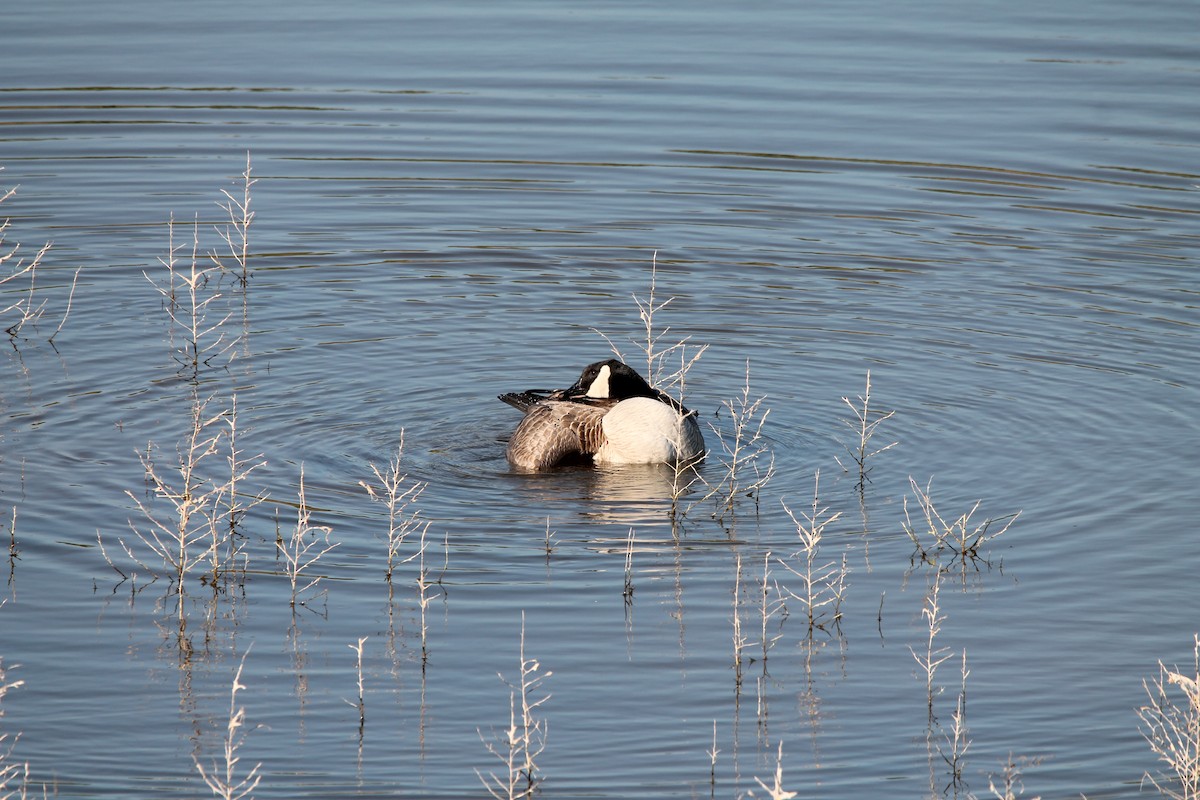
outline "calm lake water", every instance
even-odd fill
[[[211,797],[195,767],[220,757],[234,672],[244,658],[242,773],[261,762],[257,797],[487,797],[479,775],[503,769],[486,747],[509,722],[509,683],[520,679],[520,650],[540,664],[547,736],[537,763],[543,797],[679,798],[764,796],[782,744],[783,786],[804,798],[983,797],[1008,756],[1026,758],[1025,797],[1139,797],[1143,772],[1158,770],[1135,716],[1159,662],[1189,666],[1200,621],[1196,358],[1200,348],[1200,114],[1194,2],[781,3],[307,2],[93,3],[55,0],[6,8],[0,68],[0,189],[20,188],[0,209],[23,256],[52,241],[36,279],[46,313],[0,356],[0,537],[16,536],[0,609],[0,657],[13,687],[0,704],[9,763],[27,763],[35,792],[63,798]],[[709,347],[688,374],[686,401],[707,424],[706,482],[720,483],[732,397],[762,397],[775,476],[721,520],[696,489],[672,526],[669,469],[641,468],[514,474],[502,453],[518,414],[494,398],[500,391],[567,386],[613,343],[639,368],[637,296],[647,298],[655,259],[663,341]],[[135,499],[162,516],[139,452],[174,486],[196,396],[224,411],[237,396],[239,448],[266,459],[241,488],[267,498],[242,521],[245,584],[217,594],[196,575],[187,579],[181,637],[172,583],[131,528],[149,530]],[[181,343],[152,281],[164,286],[172,216],[179,259],[219,248],[222,189],[237,194],[249,152],[254,176],[248,288],[225,278],[209,313],[237,357],[188,376],[173,357]],[[812,633],[796,598],[767,625],[774,648],[761,660],[762,563],[798,551],[793,513],[811,509],[815,472],[830,515],[818,560],[848,567],[840,626]],[[971,525],[1021,512],[1009,530],[942,577],[931,724],[927,680],[913,656],[928,652],[927,598],[936,571],[916,559],[903,522],[918,513],[910,476],[950,522],[980,504]],[[427,485],[415,506],[428,522],[424,660],[417,560],[398,565],[388,598],[386,510],[359,485],[393,454],[404,431],[403,471]],[[275,540],[294,528],[301,470],[313,521],[338,545],[308,571],[324,579],[295,611]],[[843,446],[868,370],[881,425],[863,492]],[[966,653],[969,739],[957,783],[945,759]],[[773,561],[770,583],[801,594],[801,580]],[[355,644],[361,637],[365,723],[360,727]],[[0,288],[0,309],[22,299],[19,282]],[[52,344],[77,269],[71,314]],[[735,617],[748,646],[735,658]]]

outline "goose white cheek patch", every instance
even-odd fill
[[[597,376],[592,382],[587,391],[587,396],[594,398],[605,399],[610,396],[609,385],[609,381],[611,370],[607,364],[601,367]]]

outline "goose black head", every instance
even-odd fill
[[[568,398],[581,398],[623,400],[634,397],[648,397],[657,398],[660,393],[652,388],[635,370],[617,359],[609,359],[588,365],[583,371],[578,381],[564,393]]]

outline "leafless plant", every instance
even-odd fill
[[[251,509],[265,501],[267,496],[265,490],[251,494],[240,488],[250,474],[267,463],[262,453],[246,458],[244,451],[238,449],[238,425],[237,396],[233,395],[229,409],[221,418],[225,424],[224,433],[227,446],[226,462],[228,466],[226,482],[218,488],[220,504],[224,509],[224,524],[220,523],[221,515],[214,512],[209,515],[212,537],[212,577],[215,586],[219,578],[237,569],[240,559],[242,574],[246,569],[238,528],[245,516]]]
[[[870,370],[866,376],[866,386],[864,394],[857,397],[860,407],[846,397],[841,398],[854,415],[853,419],[843,421],[854,431],[858,442],[844,446],[857,468],[859,477],[857,487],[861,492],[864,487],[869,469],[867,465],[868,459],[896,446],[899,442],[893,442],[880,448],[872,449],[870,442],[880,424],[893,416],[896,412],[890,411],[883,415],[870,409],[871,383]]]
[[[0,274],[0,287],[0,294],[6,294],[5,284],[16,288],[18,280],[27,279],[29,285],[18,294],[15,301],[0,300],[8,305],[0,306],[0,321],[11,340],[18,339],[26,325],[36,325],[45,312],[48,300],[40,297],[37,280],[37,271],[53,243],[47,242],[31,257],[22,256],[20,243],[9,245],[6,240],[11,221],[6,217],[0,224]],[[64,314],[55,331],[48,339],[51,345],[64,326],[69,316],[78,279],[81,269],[77,269],[74,275]],[[0,205],[17,192],[15,187],[0,194]],[[10,323],[5,323],[5,317],[11,312],[16,312],[16,319]],[[6,266],[12,260],[12,266]]]
[[[949,553],[952,559],[964,565],[968,562],[987,561],[982,548],[1006,532],[1021,512],[998,518],[989,518],[980,523],[972,523],[971,519],[983,501],[977,500],[970,510],[952,521],[948,521],[936,510],[930,495],[931,480],[923,490],[910,475],[909,481],[921,513],[918,523],[914,525],[906,495],[903,504],[905,516],[904,529],[915,547],[914,560],[918,558],[931,565],[939,565],[942,554]],[[992,529],[997,523],[1004,523],[997,531]]]
[[[760,609],[762,660],[765,667],[769,651],[782,634],[771,635],[768,630],[771,621],[774,616],[781,613],[786,615],[786,600],[778,583],[771,581],[770,570],[772,554],[769,550],[764,555],[760,599]]]
[[[28,278],[28,287],[17,300],[0,309],[0,320],[10,312],[16,311],[19,317],[4,329],[11,339],[17,338],[25,325],[36,322],[43,314],[47,301],[43,299],[38,303],[37,286],[37,269],[51,247],[51,243],[46,243],[30,258],[19,257],[20,245],[16,244],[4,251],[7,246],[5,236],[10,223],[7,218],[0,225],[0,269],[11,259],[17,259],[9,274],[0,276],[0,289],[6,284],[12,283],[15,287],[17,279]],[[0,202],[12,196],[15,190],[11,190],[0,198]]]
[[[845,590],[848,568],[845,558],[840,562],[822,560],[821,547],[825,529],[840,518],[841,512],[830,514],[828,507],[819,503],[819,469],[814,476],[813,500],[808,510],[797,517],[787,505],[783,504],[784,509],[795,525],[801,548],[786,558],[777,561],[790,573],[800,579],[799,592],[785,588],[787,596],[798,601],[808,624],[808,637],[817,629],[825,630],[840,623],[841,614],[840,607]]]
[[[318,585],[323,576],[318,574],[308,579],[307,573],[321,558],[339,545],[330,542],[331,528],[327,526],[319,526],[311,524],[311,510],[306,501],[304,482],[304,470],[302,465],[300,475],[298,491],[297,520],[289,537],[285,540],[277,541],[277,548],[284,561],[284,571],[289,580],[291,589],[291,606],[295,608],[299,596]]]
[[[941,754],[950,771],[950,784],[956,797],[965,789],[964,772],[967,754],[972,744],[969,734],[966,718],[966,691],[967,679],[970,673],[967,667],[967,657],[965,649],[962,653],[960,691],[957,697],[955,707],[951,714],[951,728],[944,732],[945,745],[941,750]]]
[[[672,297],[662,301],[657,300],[657,251],[652,256],[652,267],[648,298],[643,298],[635,293],[633,299],[638,309],[642,328],[640,338],[630,339],[641,352],[646,364],[644,376],[650,385],[665,392],[674,394],[682,404],[686,396],[688,373],[707,349],[708,344],[689,350],[687,337],[670,344],[665,343],[670,327],[656,328],[655,315],[664,309],[676,298]],[[674,520],[687,510],[681,509],[680,502],[700,476],[695,467],[704,458],[701,456],[690,460],[676,460],[669,465],[672,469],[670,516]],[[607,334],[593,328],[608,343],[611,350],[622,361],[629,363],[619,348]],[[682,450],[684,430],[681,424],[676,430],[673,444],[677,453]],[[670,371],[667,363],[678,355],[678,367]]]
[[[670,517],[673,523],[678,522],[686,513],[687,509],[682,506],[683,499],[697,482],[704,482],[698,468],[700,464],[707,455],[706,452],[689,459],[676,459],[668,464],[671,471],[671,498]],[[688,421],[680,419],[672,432],[672,443],[675,453],[684,452],[685,426]],[[678,377],[680,394],[682,397],[688,367],[682,366]],[[698,413],[693,409],[689,414],[694,418]]]
[[[989,790],[997,800],[1019,800],[1024,791],[1023,772],[1026,766],[1041,764],[1042,758],[1020,757],[1015,757],[1010,753],[1005,762],[1000,783],[998,786],[994,775],[989,775]],[[1036,797],[1031,800],[1040,800],[1040,797]]]
[[[356,644],[346,645],[351,649],[355,651],[357,658],[357,703],[346,701],[349,705],[358,709],[360,732],[365,722],[365,712],[364,689],[362,662],[365,641],[370,637],[359,637]]]
[[[554,538],[554,532],[551,531],[550,522],[550,518],[547,516],[545,532],[545,542],[544,546],[546,558],[548,562],[556,547],[557,543]]]
[[[230,257],[240,271],[238,279],[243,287],[248,286],[248,253],[249,229],[255,215],[251,208],[251,188],[258,180],[251,178],[251,156],[247,151],[246,167],[242,175],[242,190],[239,198],[228,190],[221,190],[227,201],[217,203],[228,215],[229,221],[224,229],[218,228],[218,233],[226,245]],[[213,254],[213,261],[223,269],[227,268],[219,255]]]
[[[714,718],[713,723],[713,733],[711,749],[707,750],[706,753],[710,759],[710,785],[715,795],[715,770],[717,762],[717,757],[720,751],[717,747],[717,722]]]
[[[635,531],[632,526],[629,530],[626,543],[623,596],[627,604],[632,602],[634,587],[632,577],[632,572],[633,558],[635,543]]]
[[[221,270],[220,266],[202,267],[199,252],[199,223],[194,221],[190,257],[182,264],[178,254],[186,245],[175,245],[175,221],[173,215],[168,222],[168,257],[158,259],[168,272],[165,284],[157,282],[148,274],[144,275],[163,298],[163,305],[172,324],[172,336],[177,330],[182,340],[174,355],[182,373],[193,379],[197,378],[202,367],[210,366],[214,360],[228,353],[236,341],[227,342],[222,327],[232,314],[228,313],[218,321],[210,324],[209,313],[211,305],[222,296],[210,278]]]
[[[15,741],[5,749],[5,744],[8,734],[0,735],[0,800],[27,800],[29,785],[29,762],[11,763],[7,760],[11,756]]]
[[[140,527],[130,523],[132,529],[141,541],[167,568],[178,592],[182,593],[186,574],[210,558],[214,547],[213,532],[217,501],[226,491],[224,486],[215,484],[205,473],[209,460],[217,454],[222,436],[219,426],[224,412],[210,413],[209,407],[212,397],[194,400],[191,409],[191,427],[179,450],[178,483],[172,482],[153,461],[153,443],[148,444],[146,453],[138,453],[154,498],[166,506],[168,514],[162,514],[131,492],[127,492],[148,524]]]
[[[922,614],[927,623],[927,635],[924,650],[920,653],[910,646],[910,650],[926,680],[928,715],[930,726],[935,722],[934,697],[940,692],[940,688],[935,687],[935,674],[939,666],[950,657],[949,649],[935,644],[942,625],[946,618],[939,605],[940,582],[939,576],[935,575],[925,599]]]
[[[131,561],[155,576],[162,570],[148,565],[146,561],[161,561],[176,593],[183,594],[185,578],[207,563],[208,570],[203,579],[217,589],[240,571],[244,576],[247,565],[237,526],[248,511],[263,500],[265,493],[251,495],[241,488],[249,475],[266,462],[261,454],[248,458],[238,447],[237,399],[233,398],[229,408],[213,411],[215,395],[204,398],[193,396],[190,408],[190,427],[177,449],[178,460],[167,469],[155,462],[156,449],[152,440],[138,455],[146,477],[146,498],[128,492],[144,522],[129,521],[132,531],[153,558],[145,559],[118,536],[119,544]],[[109,556],[98,533],[102,556],[124,578],[129,576]],[[217,463],[223,450],[227,469],[223,476]]]
[[[13,762],[12,757],[16,744],[20,737],[20,733],[13,735],[4,732],[0,737],[0,800],[9,800],[13,797],[17,800],[25,800],[29,784],[29,766],[27,762]],[[4,717],[3,699],[10,690],[17,689],[25,684],[22,680],[9,681],[2,657],[0,659],[0,719]],[[8,601],[0,602],[1,606]]]
[[[1142,734],[1159,760],[1167,764],[1172,772],[1153,776],[1148,773],[1144,776],[1160,793],[1175,800],[1197,800],[1200,796],[1200,633],[1194,636],[1194,675],[1186,675],[1176,667],[1170,670],[1160,661],[1158,678],[1143,683],[1149,701],[1137,710],[1142,724]],[[1168,686],[1178,686],[1182,694],[1182,702],[1167,693]]]
[[[784,790],[782,783],[782,740],[778,745],[773,783],[769,786],[759,778],[755,777],[756,781],[763,790],[767,792],[768,797],[772,800],[790,800],[798,796],[798,792]]]
[[[421,519],[419,509],[410,509],[417,501],[428,484],[417,481],[410,481],[407,474],[400,471],[404,445],[404,431],[401,429],[400,440],[396,453],[390,460],[386,472],[374,464],[369,465],[380,486],[374,486],[364,481],[359,482],[373,500],[383,503],[388,511],[388,551],[386,578],[390,583],[396,566],[401,562],[400,553],[406,538],[415,531],[425,533],[431,522]],[[404,561],[416,558],[414,554]]]
[[[9,542],[10,582],[11,584],[11,575],[15,567],[15,562],[19,555],[16,537],[16,531],[17,509],[15,505],[11,508],[11,520],[9,526]]]
[[[732,640],[733,644],[733,663],[735,671],[735,683],[740,687],[742,680],[743,652],[748,649],[751,645],[742,631],[741,606],[741,595],[742,557],[740,552],[735,555],[735,584],[733,588]]]
[[[686,387],[686,374],[708,347],[702,345],[688,358],[686,350],[690,336],[664,346],[664,339],[671,330],[669,326],[656,330],[654,317],[674,301],[674,296],[660,302],[656,299],[657,283],[657,250],[652,254],[652,270],[648,295],[645,299],[634,293],[633,298],[639,310],[639,317],[643,327],[643,340],[637,344],[646,360],[646,379],[654,386],[665,389],[677,387],[682,402]],[[680,368],[668,373],[666,366],[667,358],[678,352],[681,357]],[[614,346],[613,351],[624,360],[619,351]]]
[[[520,678],[515,686],[499,676],[510,688],[510,719],[506,729],[493,733],[493,741],[489,741],[480,729],[479,735],[488,751],[503,763],[503,771],[499,774],[490,771],[486,776],[477,769],[477,774],[491,797],[497,800],[513,800],[531,797],[543,779],[535,761],[545,749],[548,728],[546,719],[538,717],[538,710],[551,696],[543,693],[542,683],[554,673],[541,671],[540,661],[525,656],[525,620],[522,612],[520,648]]]
[[[73,277],[70,291],[68,295],[66,307],[63,317],[55,331],[47,340],[53,345],[54,340],[62,330],[66,323],[72,307],[74,294],[76,289],[79,276],[82,271],[82,267],[76,269]]]
[[[758,494],[774,475],[774,457],[763,434],[763,427],[771,410],[763,406],[765,395],[752,399],[750,380],[750,365],[747,359],[744,385],[740,396],[721,402],[730,415],[732,431],[725,432],[710,423],[710,427],[716,435],[722,452],[718,457],[724,469],[721,478],[702,499],[717,498],[719,511],[716,516],[722,520],[725,514],[733,512],[736,498],[740,496],[753,497],[757,508]]]
[[[230,696],[229,713],[223,745],[223,759],[215,761],[209,770],[205,770],[197,756],[193,754],[193,760],[200,775],[215,796],[224,800],[240,800],[253,797],[252,793],[261,781],[260,764],[256,764],[245,776],[239,777],[237,768],[241,759],[237,753],[245,739],[245,733],[242,729],[246,723],[246,709],[238,705],[237,693],[247,687],[240,682],[247,654],[244,654],[234,675]]]
[[[426,536],[428,525],[421,529],[418,553],[417,595],[420,617],[420,633],[423,665],[428,659],[428,634],[427,609],[434,596],[431,590],[434,582],[430,580],[430,570],[426,567],[425,554],[427,547],[427,540]]]
[[[672,297],[660,302],[656,299],[657,263],[657,250],[652,257],[651,279],[648,297],[644,299],[637,294],[633,295],[643,329],[642,340],[631,340],[641,350],[646,362],[645,378],[651,385],[664,391],[675,389],[681,402],[686,394],[686,375],[709,346],[702,345],[689,355],[687,346],[690,336],[670,344],[663,344],[667,333],[671,330],[669,326],[658,330],[655,325],[655,314],[666,308],[676,298]],[[622,361],[628,362],[620,350],[606,334],[596,330],[608,343],[615,355]],[[665,362],[674,354],[680,355],[680,367],[668,373]]]

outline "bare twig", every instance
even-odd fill
[[[215,545],[212,536],[217,499],[226,491],[224,485],[218,485],[205,475],[206,462],[216,453],[223,434],[217,427],[224,413],[210,414],[208,408],[212,398],[194,400],[191,410],[191,428],[180,449],[178,467],[179,483],[174,483],[161,473],[152,459],[153,443],[148,444],[146,452],[139,455],[155,498],[169,509],[169,515],[161,515],[150,504],[127,492],[148,524],[140,527],[130,523],[137,536],[150,551],[162,561],[169,571],[177,591],[182,593],[184,579],[196,566],[210,558]]]
[[[228,190],[221,190],[227,202],[217,204],[228,214],[229,222],[223,230],[218,227],[218,233],[226,245],[230,255],[240,272],[238,279],[243,287],[248,286],[248,237],[249,229],[255,215],[251,208],[251,188],[258,180],[251,178],[251,154],[247,152],[246,167],[242,175],[242,189],[241,196],[237,197]],[[218,255],[213,254],[212,259],[223,269],[227,268]]]
[[[359,712],[359,719],[360,731],[365,722],[365,711],[364,688],[362,663],[364,644],[369,637],[364,636],[359,638],[356,644],[346,645],[351,649],[355,651],[357,658],[357,703],[346,701],[350,705],[357,708]]]
[[[1036,766],[1044,760],[1040,757],[1015,757],[1011,752],[1005,761],[1000,784],[997,785],[994,775],[989,774],[989,790],[994,796],[996,800],[1018,800],[1024,792],[1023,775],[1024,769],[1028,766]],[[1036,797],[1031,800],[1040,800],[1040,797]]]
[[[2,733],[0,737],[0,797],[4,800],[25,800],[29,786],[29,762],[14,762],[12,758],[15,747],[20,737],[20,733],[14,734]],[[0,659],[0,719],[4,715],[2,701],[8,691],[19,688],[24,685],[24,681],[20,680],[9,681],[3,659]]]
[[[710,785],[715,792],[715,770],[717,762],[717,757],[720,751],[717,747],[717,723],[715,719],[713,721],[713,730],[712,747],[706,753],[710,759]]]
[[[631,603],[634,591],[634,587],[632,579],[632,568],[635,540],[635,529],[631,527],[628,533],[626,546],[624,576],[624,586],[623,593],[626,603]]]
[[[302,465],[298,491],[297,521],[290,536],[286,540],[277,542],[277,547],[284,560],[284,569],[291,586],[291,607],[295,607],[299,596],[319,583],[323,576],[317,575],[300,584],[307,572],[326,554],[339,545],[330,541],[331,527],[311,525],[311,510],[306,501],[304,483],[304,470]]]
[[[942,612],[939,603],[940,581],[936,574],[925,599],[922,615],[927,621],[927,634],[924,651],[920,654],[910,646],[910,651],[925,677],[927,688],[927,703],[930,726],[935,722],[934,701],[935,694],[940,693],[940,689],[935,689],[934,678],[937,668],[951,656],[947,647],[934,646],[936,638],[946,617]]]
[[[786,613],[786,603],[781,587],[770,579],[770,568],[772,553],[769,551],[764,554],[760,601],[760,618],[761,624],[760,641],[762,649],[762,658],[765,666],[769,651],[782,634],[769,635],[768,629],[771,619],[778,613]]]
[[[82,270],[82,266],[76,270],[73,278],[65,312],[61,321],[53,334],[49,337],[47,341],[53,344],[54,340],[64,327],[69,316],[71,309],[79,275]]]
[[[494,741],[488,741],[479,730],[479,735],[489,752],[505,765],[502,773],[489,772],[486,776],[477,769],[476,772],[491,797],[497,800],[513,800],[531,797],[544,778],[539,772],[536,761],[546,747],[547,721],[538,716],[538,710],[551,696],[542,694],[542,683],[554,673],[541,671],[540,661],[525,656],[525,621],[523,611],[520,644],[520,678],[516,685],[510,684],[510,717],[508,727],[501,732],[494,734]]]
[[[1171,772],[1154,776],[1147,773],[1144,778],[1164,795],[1175,800],[1197,800],[1200,796],[1200,633],[1194,636],[1194,675],[1187,675],[1177,668],[1169,669],[1160,661],[1158,678],[1143,683],[1148,699],[1147,704],[1138,709],[1138,715],[1142,723],[1142,734],[1159,760],[1170,767]],[[1182,702],[1167,693],[1168,686],[1177,686],[1182,693]]]
[[[210,307],[222,295],[214,288],[210,289],[210,277],[220,269],[220,265],[204,268],[200,267],[199,248],[199,223],[194,221],[191,253],[186,265],[180,266],[178,253],[185,245],[174,245],[174,216],[168,221],[168,257],[158,259],[168,272],[166,283],[158,283],[146,273],[146,277],[163,298],[164,307],[173,326],[172,331],[178,330],[184,342],[178,347],[174,356],[187,376],[195,380],[202,367],[211,365],[215,359],[228,353],[237,341],[226,342],[222,326],[232,315],[232,311],[212,325],[208,322]]]
[[[958,797],[965,788],[964,773],[967,755],[972,743],[966,721],[966,691],[967,679],[970,673],[967,667],[967,657],[965,649],[961,657],[961,688],[956,700],[955,708],[951,714],[951,729],[944,732],[945,747],[941,749],[941,754],[950,771],[950,785],[954,790],[954,796]]]
[[[773,782],[770,786],[757,777],[755,779],[761,788],[768,793],[771,800],[790,800],[796,797],[798,792],[788,791],[783,788],[782,781],[782,740],[778,745],[776,760],[776,765]]]
[[[931,480],[923,490],[910,475],[909,480],[921,514],[915,525],[909,510],[908,497],[905,496],[903,505],[905,515],[904,530],[914,545],[914,562],[917,558],[931,565],[938,565],[942,554],[949,553],[951,558],[964,566],[969,562],[987,562],[983,547],[1006,532],[1021,512],[998,518],[989,518],[979,523],[972,523],[971,519],[982,503],[979,499],[966,513],[951,521],[947,521],[933,505],[930,492]],[[992,528],[998,523],[1004,523],[998,530]]]
[[[747,359],[744,386],[739,396],[721,403],[729,413],[733,431],[727,432],[710,423],[723,452],[718,457],[725,469],[722,477],[701,500],[717,497],[719,503],[717,517],[722,520],[725,514],[733,512],[736,498],[744,496],[753,498],[757,509],[759,493],[774,475],[774,457],[763,434],[763,428],[770,411],[763,406],[765,395],[752,399],[750,383],[750,363]]]
[[[380,486],[374,486],[364,481],[359,482],[373,500],[383,503],[388,511],[388,554],[385,578],[390,582],[397,564],[411,561],[415,555],[401,561],[399,555],[406,538],[416,530],[424,534],[431,522],[421,519],[419,509],[409,509],[416,502],[426,487],[426,483],[408,480],[408,474],[400,472],[404,446],[404,432],[402,428],[396,453],[390,460],[385,472],[374,464],[369,465]]]
[[[841,512],[830,514],[828,508],[819,504],[819,469],[814,476],[813,500],[808,510],[797,517],[787,505],[783,504],[784,509],[795,525],[801,548],[787,558],[777,560],[790,573],[800,579],[799,592],[784,588],[788,596],[799,601],[808,623],[808,637],[817,629],[825,630],[840,623],[840,606],[844,595],[848,568],[844,557],[840,567],[833,561],[823,562],[819,555],[825,528],[840,518]]]
[[[48,241],[29,259],[18,257],[21,245],[15,244],[5,252],[5,236],[10,222],[6,219],[0,225],[0,269],[13,257],[18,259],[9,274],[0,276],[0,288],[23,277],[28,277],[28,288],[18,300],[0,309],[0,320],[10,311],[16,311],[19,315],[18,319],[5,327],[5,331],[11,339],[16,339],[27,324],[36,323],[44,312],[47,301],[37,302],[37,269],[52,245]],[[12,196],[16,189],[10,191],[0,198],[0,202]]]
[[[223,747],[223,759],[214,763],[208,772],[194,754],[193,760],[200,775],[216,797],[226,800],[241,800],[252,797],[252,793],[261,781],[260,764],[256,764],[244,777],[237,777],[237,766],[241,758],[236,754],[245,739],[245,733],[241,730],[245,724],[246,713],[245,708],[238,705],[236,694],[247,687],[240,681],[248,651],[243,656],[234,675],[230,694],[229,713]]]
[[[853,419],[844,421],[856,434],[857,442],[852,445],[844,445],[857,467],[859,476],[857,487],[862,492],[869,471],[867,460],[899,444],[895,442],[873,450],[870,442],[880,424],[893,416],[896,412],[890,411],[882,415],[870,409],[871,386],[870,370],[866,375],[866,387],[863,395],[857,397],[860,407],[846,397],[841,398],[854,415]]]

